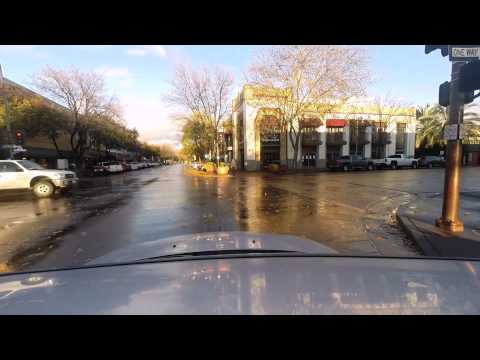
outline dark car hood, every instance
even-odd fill
[[[184,235],[162,239],[130,246],[114,251],[104,256],[92,260],[89,264],[103,264],[135,261],[151,257],[197,252],[224,250],[240,250],[253,249],[293,251],[308,253],[335,254],[336,251],[326,246],[311,240],[296,236],[252,233],[235,231],[233,232],[225,232],[203,233]]]

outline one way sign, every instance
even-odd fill
[[[480,45],[450,45],[449,48],[449,57],[450,61],[471,61],[480,59]]]

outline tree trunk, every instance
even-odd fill
[[[294,130],[290,129],[289,134],[290,140],[292,143],[294,152],[293,161],[293,168],[296,169],[297,169],[297,161],[298,163],[297,157],[298,159],[299,142],[301,134],[301,131],[295,132]]]
[[[59,156],[63,158],[65,157],[64,155],[59,148],[57,143],[56,138],[55,136],[51,136],[50,138],[52,142],[53,143],[58,155]]]

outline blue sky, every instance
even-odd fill
[[[162,96],[168,89],[168,83],[176,64],[185,63],[195,66],[218,64],[227,67],[235,76],[237,89],[244,81],[243,75],[259,46],[160,46],[4,46],[0,46],[0,62],[5,77],[31,88],[30,76],[48,65],[55,67],[68,68],[72,66],[85,70],[94,70],[104,74],[109,92],[119,98],[124,108],[124,116],[129,126],[137,128],[143,139],[153,143],[168,142],[176,143],[180,136],[177,124],[170,119],[175,110],[166,106],[162,101]],[[437,101],[439,84],[450,79],[450,62],[438,53],[424,54],[424,45],[412,46],[386,45],[384,46],[367,46],[370,56],[372,73],[374,81],[368,89],[368,96],[383,96],[387,94],[413,106]]]

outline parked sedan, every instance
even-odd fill
[[[419,161],[419,166],[422,167],[432,168],[435,167],[444,167],[445,165],[445,161],[444,157],[440,156],[433,156],[427,155],[429,156],[422,156]]]
[[[133,170],[131,164],[127,162],[123,162],[121,164],[124,172],[125,171],[131,171]]]
[[[117,173],[122,172],[124,171],[123,167],[120,162],[116,161],[112,161],[110,162],[102,162],[98,163],[98,167],[99,166],[105,167],[108,173]]]
[[[136,162],[132,162],[130,163],[129,164],[129,165],[132,171],[135,170],[139,170],[141,167],[140,163]]]

